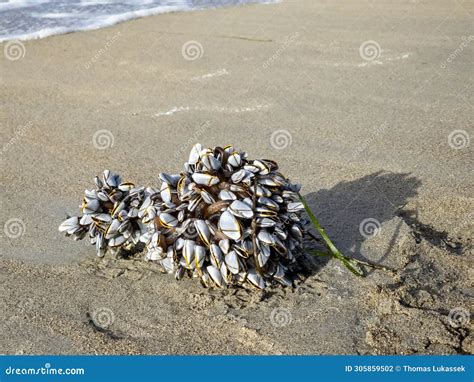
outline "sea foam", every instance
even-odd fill
[[[184,11],[243,4],[256,3],[269,3],[275,1],[241,0],[111,0],[10,0],[4,1],[0,0],[0,42],[11,40],[25,40],[41,38],[53,35],[96,29],[108,26],[131,19],[171,12]]]

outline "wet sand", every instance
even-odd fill
[[[145,354],[233,353],[272,354],[350,354],[473,353],[473,340],[469,318],[473,292],[472,252],[473,166],[472,143],[473,75],[472,3],[389,1],[370,5],[359,0],[342,5],[302,0],[270,4],[162,15],[127,22],[108,28],[25,42],[21,58],[12,60],[2,43],[0,95],[1,153],[0,315],[1,353],[38,354]],[[396,271],[368,270],[367,278],[356,278],[334,260],[305,258],[306,272],[293,288],[272,288],[264,292],[241,290],[206,290],[195,280],[176,281],[140,259],[96,259],[92,246],[64,238],[56,229],[67,214],[76,214],[83,190],[92,186],[93,176],[108,168],[139,184],[158,185],[157,173],[178,171],[195,141],[209,146],[231,143],[249,152],[249,156],[277,159],[283,173],[304,186],[302,190],[335,243],[347,255],[384,264]],[[379,228],[374,236],[364,229],[370,221]]]

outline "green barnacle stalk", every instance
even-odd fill
[[[365,275],[360,268],[357,263],[358,261],[345,256],[340,252],[328,236],[316,218],[305,199],[299,192],[298,194],[299,198],[303,205],[313,225],[319,233],[326,245],[330,253],[327,253],[313,249],[309,249],[308,252],[313,255],[318,256],[331,256],[341,261],[344,266],[349,270],[356,275],[361,277]]]

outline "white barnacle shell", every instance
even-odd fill
[[[121,222],[117,219],[113,219],[109,226],[108,227],[105,233],[105,237],[106,239],[110,239],[113,237],[118,235],[119,231],[119,226],[120,228]]]
[[[269,233],[267,230],[263,229],[258,233],[258,240],[259,240],[264,243],[271,245],[273,245],[275,242],[275,236]]]
[[[219,241],[219,246],[223,253],[226,254],[229,252],[230,247],[230,243],[229,239],[224,239]]]
[[[164,202],[171,202],[172,198],[171,188],[170,186],[167,182],[163,182],[161,186],[160,193],[161,197]]]
[[[219,194],[219,199],[225,201],[236,200],[237,198],[237,197],[233,192],[226,190],[221,190]]]
[[[195,227],[198,234],[202,241],[208,246],[210,245],[211,233],[208,225],[205,220],[196,219],[194,222]]]
[[[200,160],[200,152],[202,151],[202,147],[201,144],[197,143],[199,144],[194,145],[192,149],[191,150],[188,161],[189,164],[194,165]]]
[[[174,174],[160,173],[159,175],[159,179],[163,182],[165,182],[169,184],[170,186],[175,188],[177,185],[177,184],[181,177],[180,175]]]
[[[247,219],[251,219],[254,215],[252,208],[252,206],[244,202],[239,200],[235,200],[230,204],[229,209],[230,212],[237,217],[239,217]]]
[[[211,153],[207,153],[201,157],[201,161],[204,167],[207,171],[217,171],[221,166],[221,162]]]
[[[168,213],[161,213],[159,216],[160,221],[164,227],[169,228],[176,227],[179,223],[178,219],[175,216]]]
[[[271,255],[271,250],[268,244],[260,242],[258,246],[257,255],[257,257],[258,263],[261,268],[265,267],[265,266]]]
[[[236,274],[239,273],[239,262],[237,253],[234,251],[230,251],[225,257],[225,263],[228,269],[232,274]]]
[[[112,238],[108,241],[108,245],[111,247],[116,247],[122,245],[126,240],[126,238],[122,235],[120,235],[113,238]]]
[[[223,286],[224,282],[224,279],[220,271],[217,267],[213,265],[210,265],[206,267],[206,269],[212,281],[219,287]]]
[[[173,259],[171,258],[167,257],[165,258],[160,260],[160,264],[163,266],[164,270],[168,273],[173,273],[175,268]]]
[[[228,163],[235,168],[239,167],[241,165],[242,161],[241,157],[238,152],[234,152],[229,155],[227,162]]]
[[[79,224],[79,220],[77,216],[73,216],[65,220],[59,227],[59,231],[62,232],[66,232],[76,228]]]
[[[257,273],[255,269],[249,269],[248,273],[247,274],[247,279],[251,284],[260,289],[264,289],[265,287],[265,283],[263,277]]]
[[[211,244],[210,249],[210,260],[213,265],[218,268],[219,268],[224,258],[220,247],[219,246],[215,244]]]
[[[206,248],[202,246],[198,245],[196,245],[194,251],[195,256],[194,257],[195,267],[198,269],[202,269],[206,255]]]
[[[233,214],[227,210],[220,215],[219,221],[219,227],[220,231],[230,239],[237,241],[242,237],[242,228],[240,224]]]
[[[210,174],[202,173],[195,173],[192,175],[192,179],[198,184],[208,186],[217,185],[215,184],[219,183],[219,178],[216,176]]]
[[[287,204],[287,211],[290,212],[297,212],[304,209],[304,207],[303,203],[299,202],[291,202]]]
[[[184,246],[182,251],[183,257],[187,267],[190,269],[194,268],[192,265],[194,260],[195,252],[195,242],[192,240],[185,240],[184,242]]]

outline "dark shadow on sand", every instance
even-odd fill
[[[389,173],[380,171],[352,181],[342,181],[330,189],[323,189],[305,196],[311,208],[329,236],[341,252],[347,256],[365,260],[361,253],[361,247],[366,238],[361,235],[359,228],[362,221],[368,218],[376,219],[381,225],[385,222],[390,220],[396,216],[401,216],[400,212],[407,203],[409,199],[417,196],[421,181],[408,173]],[[376,259],[377,263],[382,262],[390,253],[393,246],[397,240],[399,225],[389,244],[389,248]],[[320,257],[314,261],[312,273],[317,273],[330,259],[326,257]]]

